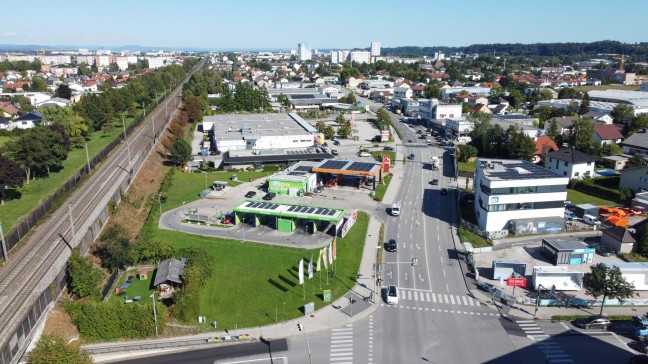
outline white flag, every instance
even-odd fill
[[[332,265],[333,263],[332,245],[333,244],[330,244],[328,248],[328,255],[329,265]]]
[[[299,284],[303,284],[304,282],[304,274],[303,263],[303,259],[301,259],[299,263]]]
[[[308,278],[311,279],[313,278],[313,255],[311,255],[311,258],[309,262],[308,269]]]
[[[325,246],[321,251],[322,251],[322,259],[325,269],[329,270],[328,269],[327,250],[327,249]]]

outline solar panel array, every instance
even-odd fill
[[[297,176],[304,176],[308,174],[305,172],[296,172],[295,171],[287,173],[288,175]]]
[[[276,210],[280,205],[272,203],[258,202],[249,202],[244,206],[246,207],[259,209],[272,210]]]
[[[293,171],[308,172],[310,173],[312,170],[312,166],[299,166],[293,169],[295,170]]]
[[[368,172],[370,171],[377,166],[375,163],[357,162],[353,162],[350,166],[346,168],[347,170],[356,171]]]
[[[329,160],[319,166],[319,168],[328,169],[341,169],[349,162],[345,161]]]
[[[290,206],[287,211],[289,212],[305,214],[310,214],[326,216],[334,216],[338,211],[338,210],[322,208],[317,208],[305,206]]]
[[[550,178],[556,178],[560,176],[540,166],[529,163],[507,163],[505,166],[507,170],[501,171],[497,171],[487,170],[487,176],[499,178],[505,180],[527,179]],[[521,173],[514,168],[521,168],[529,173]]]

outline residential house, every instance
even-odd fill
[[[424,92],[426,87],[425,85],[415,85],[417,86],[412,86],[411,89],[413,93],[413,96],[424,96]]]
[[[583,115],[583,117],[588,117],[599,123],[607,124],[611,124],[613,123],[613,119],[610,113],[604,112],[597,112],[591,111]]]
[[[43,102],[51,99],[51,96],[43,93],[37,92],[35,93],[25,93],[27,94],[23,95],[29,99],[31,104],[35,106],[36,105]]]
[[[565,135],[570,133],[572,126],[575,121],[581,118],[577,116],[573,117],[569,117],[563,116],[561,117],[556,117],[548,119],[545,123],[544,126],[545,131],[549,131],[553,122],[555,121],[558,127],[558,130],[561,135]]]
[[[648,133],[645,128],[636,132],[626,139],[620,143],[621,148],[625,154],[635,155],[639,155],[644,157],[648,157]]]
[[[612,124],[596,124],[594,127],[594,138],[595,142],[599,142],[603,145],[612,144],[610,143],[616,144],[620,143],[623,139],[623,135],[621,134],[616,126]]]
[[[10,119],[4,117],[0,117],[0,129],[8,129],[9,126],[11,121],[10,120]]]
[[[397,98],[410,98],[413,96],[413,92],[409,85],[405,84],[401,84],[403,85],[394,88],[394,96]]]
[[[488,105],[489,101],[486,97],[480,96],[468,96],[468,97],[466,100],[468,103],[469,104],[473,106],[477,106],[479,104]]]
[[[631,253],[634,249],[635,245],[637,241],[635,237],[635,229],[630,229],[619,226],[613,226],[606,229],[602,229],[601,243],[618,253]]]
[[[23,115],[19,117],[10,125],[8,129],[16,129],[14,128],[23,129],[29,129],[41,123],[44,116],[38,112],[30,112],[30,113]]]
[[[619,189],[629,189],[636,193],[644,191],[648,191],[648,166],[641,167],[637,167],[622,170],[621,173],[619,185]]]
[[[571,179],[579,179],[593,177],[594,175],[594,168],[597,158],[588,154],[584,153],[573,148],[564,148],[557,151],[547,153],[545,159],[545,168],[559,175],[565,176]]]
[[[19,111],[20,111],[13,103],[9,101],[4,101],[6,102],[0,102],[0,110],[2,111],[1,116],[9,118],[13,118],[19,115]]]
[[[556,144],[548,135],[543,135],[538,137],[535,141],[535,148],[534,157],[531,163],[538,164],[544,161],[546,154],[550,152],[560,150]]]
[[[173,287],[179,287],[183,282],[182,276],[184,269],[186,263],[184,259],[182,260],[171,258],[161,262],[158,266],[153,284],[154,287],[157,287],[161,290],[169,291]]]
[[[481,113],[492,114],[492,111],[488,108],[486,104],[477,104],[476,106],[471,109],[471,113]]]
[[[35,105],[37,108],[44,106],[52,106],[65,107],[70,105],[71,101],[67,99],[61,98],[56,97],[46,101],[39,103]]]
[[[620,171],[624,169],[626,165],[630,158],[620,155],[613,155],[611,156],[606,156],[602,158],[602,161],[604,165],[616,171]]]

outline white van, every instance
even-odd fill
[[[390,211],[392,216],[399,216],[400,214],[400,204],[393,204]]]
[[[583,216],[583,222],[589,225],[597,226],[602,224],[601,223],[596,217],[588,214],[586,214],[584,215]]]

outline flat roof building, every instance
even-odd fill
[[[564,230],[564,204],[567,194],[566,189],[569,178],[561,176],[546,169],[526,161],[478,158],[473,189],[475,193],[474,207],[479,228],[488,232],[494,232],[508,230],[514,227],[514,234],[533,234],[541,232],[555,232]]]

